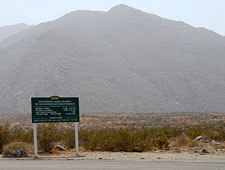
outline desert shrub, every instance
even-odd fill
[[[185,133],[190,139],[194,139],[198,136],[203,136],[207,139],[209,139],[219,141],[225,141],[225,125],[215,126],[217,125],[206,125],[202,126],[196,126],[186,127],[184,130]]]
[[[194,139],[198,136],[201,136],[203,132],[203,129],[201,127],[197,126],[191,126],[193,127],[188,127],[185,129],[185,133],[190,139]]]
[[[50,124],[44,124],[38,125],[37,130],[38,146],[38,148],[44,151],[45,152],[49,152],[53,149],[54,145],[54,142],[60,141],[61,140],[62,132],[61,134],[58,128],[58,124],[54,124],[52,123]]]
[[[30,156],[33,154],[33,145],[27,143],[19,142],[14,142],[16,143],[11,143],[5,146],[4,145],[3,152],[3,157],[11,157],[15,156],[16,151],[20,151],[21,155],[21,157],[25,157]]]
[[[175,146],[178,147],[188,146],[188,145],[190,141],[188,137],[185,135],[183,134],[179,136],[176,138],[176,141]]]
[[[134,147],[134,141],[135,143],[134,136],[134,131],[129,131],[129,129],[123,129],[119,128],[121,129],[115,129],[105,133],[103,137],[104,137],[103,150],[116,151],[132,151]]]
[[[188,147],[192,147],[190,148],[194,147],[199,146],[199,142],[195,140],[189,140],[188,143]]]
[[[11,143],[13,140],[14,142],[17,141],[28,143],[33,143],[33,129],[23,129],[20,127],[15,128],[11,133],[10,138]]]
[[[0,126],[0,153],[2,153],[2,145],[3,147],[2,140],[3,140],[2,137],[2,126]]]
[[[84,130],[85,135],[82,134],[82,132],[81,132],[81,136],[82,136],[81,140],[85,149],[95,151],[131,151],[133,147],[132,144],[132,137],[130,133],[125,129],[119,128],[121,129],[108,129],[94,130],[88,131]]]
[[[218,127],[217,126],[216,131],[214,128],[214,132],[212,136],[214,136],[211,138],[217,141],[224,141],[225,143],[225,125],[223,125]]]
[[[153,138],[153,145],[158,149],[164,149],[168,148],[169,142],[168,143],[168,138],[165,136],[161,134],[159,134],[154,137],[156,138]]]
[[[3,147],[2,140],[3,140],[2,137],[3,139],[2,134],[2,126],[0,126],[0,153],[2,153],[2,145]]]
[[[167,138],[176,137],[181,135],[183,131],[182,130],[181,128],[174,127],[164,126],[166,127],[158,128],[154,128],[156,132],[161,134],[165,136]]]
[[[63,132],[63,136],[61,140],[63,140],[65,145],[66,145],[68,149],[71,149],[75,147],[75,133],[74,129],[66,129],[64,133]],[[79,141],[80,143],[80,138]],[[80,134],[79,135],[80,137]]]
[[[154,148],[153,141],[151,137],[150,138],[150,133],[149,129],[145,128],[143,129],[136,129],[133,134],[132,137],[132,143],[133,141],[132,150],[133,151],[137,150],[135,149],[138,148],[140,150],[146,151],[151,150]]]
[[[218,141],[225,141],[225,124],[217,126],[218,125],[211,125],[193,126],[181,128],[177,127],[167,127],[169,126],[158,128],[137,128],[133,126],[108,129],[79,129],[79,145],[83,147],[84,149],[94,151],[126,151],[130,152],[135,151],[148,151],[154,149],[165,149],[169,147],[169,138],[176,137],[175,147],[186,146],[191,147],[199,145],[193,140],[198,136],[203,136],[207,139]],[[55,143],[59,142],[64,145],[65,144],[66,148],[70,149],[75,147],[74,129],[61,128],[56,124],[39,124],[37,128],[38,134],[38,149],[43,151],[48,152],[52,150]],[[14,142],[18,141],[28,143],[33,143],[33,129],[25,129],[18,127],[13,129],[9,129],[9,125],[0,126],[0,153],[3,145]]]
[[[10,142],[10,135],[9,128],[9,124],[7,124],[3,126],[0,126],[0,153],[2,153],[3,147],[5,145]]]
[[[151,132],[147,129],[122,128],[118,128],[120,129],[111,129],[93,130],[89,131],[89,135],[86,135],[84,144],[83,145],[85,149],[95,151],[125,151],[130,152],[139,150],[140,151],[144,151],[151,150],[155,148],[163,149],[168,147],[168,140],[166,136],[162,135],[159,134],[153,137]],[[87,134],[87,130],[85,133]]]

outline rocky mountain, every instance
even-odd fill
[[[9,37],[14,35],[26,29],[33,27],[34,26],[28,25],[22,23],[20,24],[5,26],[0,27],[0,42],[1,42]]]
[[[31,113],[30,98],[36,96],[80,96],[80,110],[85,113],[94,112],[171,112],[175,111],[179,112],[190,111],[196,112],[225,111],[225,64],[225,38],[213,32],[203,28],[195,28],[185,23],[170,20],[123,5],[113,7],[109,12],[83,11],[72,12],[54,21],[43,23],[9,38],[0,44],[0,113]]]

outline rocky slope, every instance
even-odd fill
[[[68,14],[54,21],[44,23],[22,32],[0,43],[0,113],[30,113],[30,98],[34,96],[80,96],[81,112],[161,112],[184,111],[206,112],[211,111],[225,111],[225,66],[225,38],[213,32],[203,28],[195,28],[182,22],[173,21],[123,5],[119,5],[106,12],[84,11],[76,11]]]
[[[20,24],[5,26],[0,27],[0,42],[1,42],[6,39],[20,32],[23,32],[21,31],[34,27],[30,25],[27,25],[22,23]]]

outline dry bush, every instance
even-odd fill
[[[9,127],[9,125],[7,124],[3,126],[0,126],[0,153],[2,153],[3,147],[5,145],[10,142],[10,138]]]
[[[176,142],[173,144],[177,147],[194,147],[199,146],[199,143],[197,141],[189,139],[186,135],[183,134],[181,135],[176,138]]]
[[[68,149],[71,149],[75,147],[75,134],[74,129],[66,129],[62,138],[61,138]],[[82,139],[80,135],[82,133],[79,133],[79,144],[82,145],[82,143],[81,139]]]
[[[143,129],[125,128],[121,128],[119,129],[103,129],[99,130],[81,131],[81,133],[84,138],[81,138],[82,143],[85,149],[95,151],[118,151],[135,152],[139,152],[146,151],[154,149],[163,149],[168,148],[168,138],[163,134],[157,131],[157,134],[154,130],[150,129]],[[86,133],[86,135],[83,134]]]
[[[210,144],[210,146],[216,149],[225,149],[225,141],[223,142],[216,142],[214,139]]]
[[[48,123],[50,124],[44,124],[38,125],[37,132],[38,143],[38,147],[39,149],[44,151],[45,152],[51,152],[54,147],[54,143],[60,141],[62,138],[62,134],[58,128],[58,124]]]
[[[175,146],[177,147],[181,147],[188,146],[188,145],[190,141],[188,137],[182,134],[183,135],[178,136],[176,139]]]
[[[170,147],[186,147],[203,146],[207,144],[200,142],[193,141],[193,139],[198,136],[203,136],[207,139],[214,140],[218,142],[223,143],[225,139],[225,124],[220,126],[212,125],[196,126],[180,128],[178,127],[167,127],[149,128],[137,128],[133,126],[129,127],[114,128],[106,129],[79,129],[79,145],[86,150],[97,151],[126,151],[130,152],[137,151],[148,151],[154,149],[166,149]],[[67,149],[71,149],[75,147],[74,138],[74,129],[62,128],[56,124],[53,123],[49,124],[39,124],[37,129],[38,133],[38,149],[45,152],[50,152],[53,148],[55,143],[61,141],[65,145]],[[2,146],[15,141],[19,141],[27,143],[33,143],[33,134],[32,129],[24,129],[19,127],[14,129],[9,130],[9,124],[4,126],[0,126],[0,152]],[[176,138],[176,141],[171,141],[169,146],[169,139]],[[183,133],[187,135],[187,136],[181,134]],[[216,144],[215,147],[219,147]]]
[[[203,136],[207,139],[219,141],[225,141],[225,124],[221,125],[206,124],[206,125],[201,126],[199,125],[187,127],[184,130],[185,134],[191,139],[195,139],[198,136]]]
[[[167,149],[169,145],[168,138],[162,135],[161,135],[157,136],[157,137],[153,139],[153,145],[158,149]]]
[[[199,146],[199,142],[194,140],[189,140],[188,145],[188,147],[195,147]]]
[[[11,141],[19,141],[27,143],[32,143],[33,141],[33,129],[24,129],[20,127],[15,128],[11,133],[10,140]]]
[[[33,151],[34,151],[33,145],[27,143],[19,142],[14,142],[16,143],[11,143],[3,147],[3,157],[13,157],[13,156],[18,149],[21,153],[22,158],[23,157],[27,157],[33,155]]]

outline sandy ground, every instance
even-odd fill
[[[0,169],[3,170],[75,170],[130,170],[224,170],[225,163],[217,162],[213,162],[209,161],[209,162],[194,161],[190,162],[186,161],[155,161],[137,160],[133,161],[129,160],[68,160],[32,160],[28,161],[14,160],[15,161],[9,160],[0,160]]]
[[[40,154],[38,159],[31,158],[21,158],[17,159],[9,158],[0,158],[0,170],[65,170],[75,169],[84,170],[181,170],[188,170],[192,169],[197,170],[225,170],[225,154],[204,154],[183,152],[181,153],[150,152],[138,153],[116,152],[80,152],[81,157],[75,157],[75,152],[71,152],[69,156],[67,153],[57,155],[42,155]]]
[[[83,151],[79,152],[80,157],[76,157],[76,156],[75,152],[60,152],[53,154],[44,155],[40,153],[39,152],[38,159],[44,159],[48,160],[53,159],[57,159],[68,160],[72,159],[85,160],[167,160],[183,160],[187,161],[190,160],[190,161],[194,160],[209,161],[207,160],[214,161],[220,161],[225,162],[225,153],[212,153],[208,154],[198,153],[183,152],[179,153],[162,152],[158,151],[152,152],[144,152],[140,153],[132,152],[81,152]],[[15,158],[18,159],[27,160],[34,159],[33,157],[30,157],[26,158]],[[0,155],[0,159],[16,159],[14,158],[3,158]]]
[[[197,154],[185,152],[181,153],[175,153],[155,152],[148,152],[138,153],[118,152],[81,152],[80,155],[83,155],[85,159],[95,159],[116,160],[161,160],[197,160],[209,160],[207,159],[219,161],[220,160],[225,162],[225,154]]]

